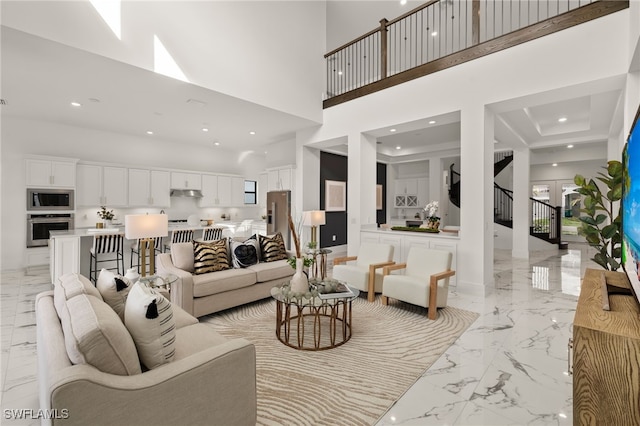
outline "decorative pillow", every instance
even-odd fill
[[[141,361],[149,370],[158,367],[173,360],[175,353],[176,324],[171,303],[158,292],[139,281],[132,286],[125,307],[125,324],[135,343]]]
[[[133,339],[116,313],[104,302],[95,297],[84,294],[80,294],[69,299],[63,307],[60,313],[61,325],[64,333],[65,345],[69,359],[74,364],[89,364],[103,372],[118,375],[132,375],[141,373],[140,363]]]
[[[54,286],[54,305],[59,318],[60,318],[62,308],[66,302],[66,301],[75,296],[81,294],[91,295],[101,300],[102,300],[102,296],[90,280],[80,274],[74,273],[68,273],[59,277]]]
[[[261,253],[261,260],[265,262],[271,262],[288,258],[283,237],[281,233],[279,232],[272,236],[267,236],[259,235],[259,242]]]
[[[192,242],[188,242],[184,243],[171,243],[171,253],[172,263],[178,268],[186,271],[192,273],[194,272],[194,247]]]
[[[106,269],[102,269],[99,274],[96,284],[96,286],[103,299],[120,317],[124,322],[124,314],[126,301],[132,284],[128,278],[114,273]]]
[[[260,247],[255,235],[244,241],[238,241],[230,240],[233,268],[244,268],[251,265],[257,264],[259,261],[259,257]]]
[[[227,252],[227,238],[209,242],[202,242],[194,241],[193,245],[194,249],[194,275],[203,274],[205,273],[230,269],[229,260]]]

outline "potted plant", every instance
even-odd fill
[[[113,210],[108,210],[107,211],[106,206],[101,206],[101,208],[97,213],[97,214],[103,221],[103,226],[106,227],[110,227],[113,219],[115,215],[114,214]]]
[[[623,170],[621,162],[613,160],[607,163],[607,175],[601,173],[595,178],[606,185],[606,192],[602,192],[596,181],[592,179],[587,180],[581,175],[576,175],[573,182],[579,186],[575,191],[584,196],[584,207],[579,211],[586,214],[579,217],[581,225],[577,232],[586,238],[589,245],[599,250],[592,259],[606,270],[616,271],[620,266],[622,250],[621,222],[620,207],[614,207],[614,203],[620,201],[622,197],[622,188]]]

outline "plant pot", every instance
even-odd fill
[[[304,258],[296,258],[296,271],[294,275],[290,281],[290,288],[293,293],[305,293],[309,291],[308,279],[304,271]]]

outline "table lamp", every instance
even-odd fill
[[[326,224],[325,211],[319,210],[314,211],[310,211],[304,212],[304,216],[303,225],[311,227],[311,241],[313,248],[317,247],[317,226]]]
[[[125,215],[125,238],[140,241],[139,256],[139,263],[141,271],[141,277],[146,277],[146,258],[147,248],[149,249],[150,265],[150,275],[155,272],[154,238],[160,237],[164,237],[168,235],[168,216],[165,214],[141,214],[137,215]]]

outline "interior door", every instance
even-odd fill
[[[562,234],[562,238],[568,240],[581,241],[582,237],[578,236],[580,209],[582,205],[581,200],[581,195],[574,191],[577,186],[572,180],[555,180],[553,181],[535,181],[531,183],[532,191],[531,196],[535,199],[544,202],[553,206],[561,206]],[[534,222],[546,219],[541,217],[533,217]]]

